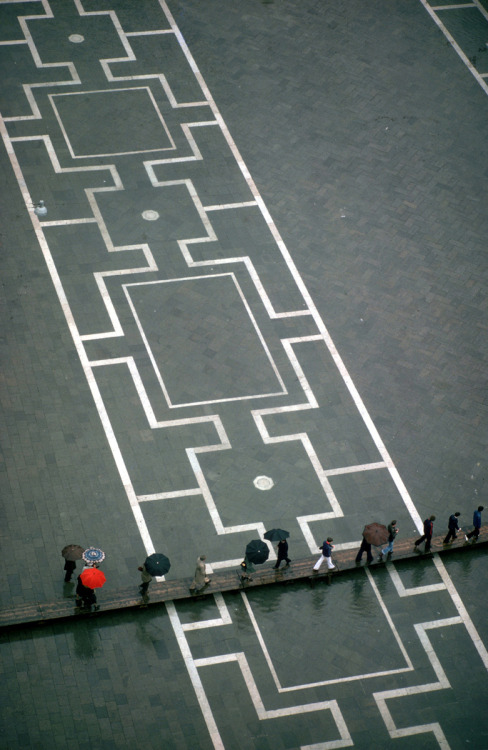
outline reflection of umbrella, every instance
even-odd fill
[[[96,568],[89,568],[85,570],[79,575],[84,586],[92,589],[97,588],[101,588],[104,584],[106,580],[105,574],[100,570]]]
[[[66,560],[73,561],[80,559],[82,559],[84,548],[79,545],[71,544],[64,547],[61,552],[62,555]]]
[[[170,560],[162,553],[154,553],[147,557],[144,564],[147,571],[150,575],[155,576],[161,576],[167,573],[171,566]]]
[[[388,541],[389,534],[386,526],[375,522],[365,526],[363,532],[364,539],[369,543],[375,546],[380,546]]]
[[[105,558],[105,554],[102,550],[98,548],[90,547],[84,551],[82,557],[85,562],[90,563],[98,563],[102,562]]]
[[[277,542],[285,539],[290,536],[289,532],[281,529],[272,529],[264,534],[264,538],[272,542]]]
[[[269,553],[269,549],[267,545],[261,540],[254,540],[247,544],[246,551],[246,557],[248,561],[252,563],[259,564],[264,562],[268,559]]]

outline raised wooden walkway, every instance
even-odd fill
[[[186,599],[197,599],[220,592],[239,590],[273,584],[282,584],[305,579],[311,584],[322,580],[330,583],[336,575],[356,570],[366,564],[366,554],[360,564],[354,563],[358,548],[334,552],[332,557],[337,569],[328,571],[325,561],[318,572],[311,570],[320,555],[319,550],[314,556],[293,560],[290,566],[275,570],[272,562],[257,566],[251,580],[243,583],[239,576],[240,571],[235,568],[212,574],[211,581],[203,590],[196,594],[189,590],[192,578],[150,584],[149,597],[145,602],[138,593],[139,577],[135,577],[134,587],[118,590],[111,595],[108,588],[99,590],[97,596],[100,609],[95,612],[86,612],[75,608],[74,589],[73,585],[73,598],[65,598],[52,602],[27,604],[0,610],[0,629],[45,624],[61,620],[93,617],[120,610],[145,608],[168,601]],[[443,545],[444,535],[433,537],[431,552],[446,555],[450,552],[488,546],[488,526],[482,526],[479,541],[466,543],[463,531],[450,545]],[[395,540],[394,553],[390,559],[395,562],[417,560],[420,565],[427,555],[413,550],[415,538],[403,539]],[[374,559],[370,566],[383,565],[378,560],[378,550],[373,549]],[[423,550],[423,543],[419,549]]]

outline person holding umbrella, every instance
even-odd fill
[[[78,577],[78,584],[76,589],[77,599],[77,607],[90,609],[93,604],[95,612],[99,610],[94,589],[102,587],[106,581],[106,577],[102,571],[95,567],[86,567]],[[81,599],[81,606],[79,603]]]
[[[272,542],[278,542],[277,547],[277,561],[273,568],[277,569],[280,567],[280,563],[285,559],[287,568],[290,565],[291,561],[288,557],[288,544],[286,540],[289,536],[289,532],[281,529],[272,529],[264,534],[264,538]]]
[[[65,561],[64,567],[65,575],[64,582],[69,583],[76,567],[76,560],[81,559],[84,551],[84,548],[79,545],[69,544],[62,549],[61,553]]]

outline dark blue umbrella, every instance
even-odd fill
[[[156,576],[161,576],[168,572],[171,566],[170,560],[162,553],[154,553],[146,558],[144,565],[149,575]]]
[[[277,529],[272,529],[264,534],[264,538],[272,542],[276,542],[281,541],[289,537],[290,533],[287,531],[282,529],[276,528]]]
[[[249,562],[257,564],[264,563],[268,559],[269,555],[269,549],[267,545],[261,540],[252,540],[246,547],[246,558]]]

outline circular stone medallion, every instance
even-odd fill
[[[84,42],[84,38],[82,35],[78,34],[73,34],[69,36],[69,41],[73,43],[80,43]]]
[[[254,485],[257,489],[262,490],[267,490],[271,489],[274,485],[273,481],[270,477],[264,476],[259,476],[254,479]]]
[[[154,221],[158,219],[160,214],[156,211],[152,210],[145,210],[142,214],[143,219],[147,220],[148,221]]]

